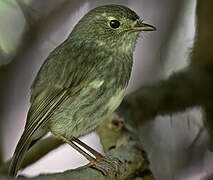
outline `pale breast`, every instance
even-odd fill
[[[51,122],[51,131],[57,133],[63,134],[64,136],[69,137],[73,136],[78,137],[88,133],[95,129],[97,125],[116,109],[122,101],[126,88],[114,88],[116,89],[110,88],[108,90],[105,80],[97,79],[88,84],[89,85],[82,90],[78,97],[61,111],[55,114]]]

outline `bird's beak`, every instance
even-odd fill
[[[148,24],[142,23],[138,23],[134,28],[135,31],[156,31],[156,28],[153,26]]]

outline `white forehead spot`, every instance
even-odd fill
[[[104,80],[94,80],[93,82],[89,83],[89,87],[90,86],[96,89],[101,87],[101,86],[104,82]]]
[[[117,20],[117,19],[111,16],[107,17],[108,19],[108,20],[112,21],[110,20]]]

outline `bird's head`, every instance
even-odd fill
[[[98,47],[103,47],[111,49],[120,49],[125,51],[129,51],[129,50],[133,51],[137,38],[140,32],[145,31],[154,31],[156,27],[143,23],[140,18],[135,12],[128,8],[124,6],[118,5],[105,5],[96,8],[87,13],[79,22],[75,27],[71,35],[79,40],[77,41],[87,44],[92,44]]]

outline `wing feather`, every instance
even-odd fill
[[[77,54],[67,49],[66,40],[50,54],[40,69],[33,83],[31,90],[32,90],[31,99],[31,106],[28,115],[27,120],[24,131],[19,141],[14,154],[12,160],[9,170],[9,175],[15,176],[19,169],[22,161],[26,152],[30,146],[31,140],[37,140],[32,138],[40,138],[45,134],[40,134],[40,137],[34,137],[35,132],[47,122],[53,113],[68,97],[70,102],[74,96],[78,94],[83,87],[87,86],[93,77],[86,75],[95,69],[93,57],[95,59],[88,50],[88,57],[84,54]],[[85,58],[93,59],[85,61]]]

